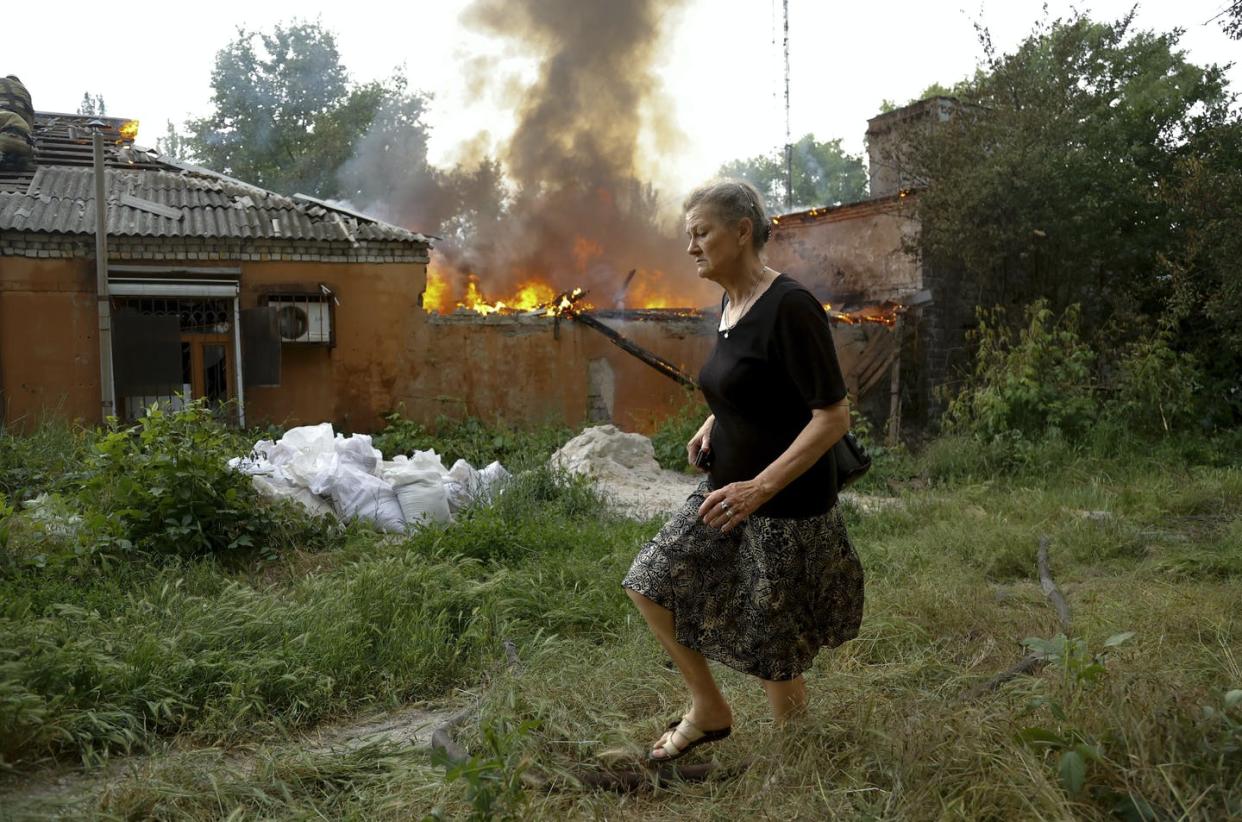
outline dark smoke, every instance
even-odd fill
[[[667,221],[668,206],[650,183],[641,179],[640,134],[646,131],[661,146],[677,145],[680,137],[667,114],[652,66],[661,37],[661,23],[681,5],[681,0],[614,0],[588,4],[580,0],[476,0],[463,15],[463,22],[538,59],[538,79],[527,88],[517,88],[478,59],[470,68],[478,83],[501,93],[517,112],[518,126],[499,154],[499,167],[486,161],[469,162],[449,173],[415,168],[416,176],[398,177],[399,163],[384,163],[386,180],[407,179],[387,210],[411,225],[414,217],[435,218],[447,236],[437,249],[460,295],[466,275],[476,275],[485,294],[495,300],[529,278],[546,279],[559,289],[587,287],[595,305],[611,305],[629,269],[640,269],[629,294],[631,301],[655,290],[675,292],[682,305],[703,305],[711,300],[711,290],[697,280],[684,253],[680,229]],[[508,187],[500,186],[499,168],[503,168]]]

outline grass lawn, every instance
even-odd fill
[[[0,752],[0,819],[63,813],[111,818],[464,818],[469,817],[679,819],[797,818],[890,819],[1219,819],[1242,817],[1242,704],[1226,705],[1228,692],[1242,687],[1242,477],[1236,446],[1207,442],[1191,457],[1134,447],[1109,455],[1070,452],[1019,466],[967,441],[945,439],[913,458],[888,454],[861,491],[892,499],[882,507],[846,505],[847,521],[867,574],[867,608],[860,638],[821,656],[808,676],[811,715],[795,728],[774,728],[757,682],[718,667],[735,712],[734,736],[699,753],[742,772],[630,795],[579,789],[523,791],[517,776],[524,768],[554,774],[601,766],[601,755],[638,756],[667,720],[686,710],[684,690],[618,585],[635,551],[660,526],[605,516],[591,488],[534,470],[493,508],[480,508],[449,528],[397,540],[350,527],[308,550],[286,549],[273,561],[260,558],[30,562],[36,535],[14,517],[0,583]],[[469,767],[447,770],[423,750],[378,743],[344,751],[310,750],[302,735],[319,724],[420,701],[479,707],[458,735],[474,756]],[[1040,536],[1050,537],[1052,571],[1071,605],[1074,642],[1040,671],[979,695],[973,689],[1022,658],[1024,638],[1051,639],[1062,630],[1039,585],[1035,558]],[[12,803],[23,784],[67,763],[102,777],[88,790],[52,790]],[[520,665],[507,664],[504,642],[513,642]]]

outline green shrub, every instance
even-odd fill
[[[978,309],[978,327],[970,333],[978,347],[974,367],[959,394],[951,400],[945,417],[949,431],[973,433],[986,438],[1016,435],[1035,440],[1048,435],[1078,435],[1089,429],[1099,414],[1094,375],[1097,354],[1079,337],[1079,307],[1073,306],[1057,317],[1044,299],[1027,306],[1024,327],[1010,329],[1003,308]]]
[[[688,392],[685,399],[679,408],[671,415],[661,422],[651,437],[657,462],[666,470],[693,471],[687,462],[686,444],[694,435],[711,412],[699,394]]]
[[[42,493],[66,490],[78,475],[88,454],[92,433],[87,429],[52,418],[43,421],[27,435],[18,436],[0,429],[0,490],[16,503],[35,497]]]
[[[248,476],[229,470],[227,460],[247,450],[241,439],[218,423],[204,404],[193,403],[181,410],[169,413],[154,405],[137,424],[126,428],[113,425],[95,444],[82,487],[83,501],[107,515],[115,526],[114,545],[122,549],[132,548],[151,555],[197,556],[259,545],[267,530],[267,520],[259,513],[259,501]]]
[[[1150,434],[1160,434],[1184,431],[1199,418],[1199,392],[1202,385],[1202,373],[1191,354],[1175,351],[1171,346],[1171,335],[1165,330],[1133,342],[1125,351],[1118,364],[1116,400],[1108,407],[1109,415],[1123,422],[1131,429]]]
[[[498,460],[513,472],[545,464],[554,451],[570,438],[571,432],[563,425],[546,424],[527,429],[513,428],[502,422],[495,425],[489,425],[473,417],[458,421],[440,417],[431,429],[395,411],[383,416],[387,424],[384,430],[373,437],[373,444],[389,459],[398,454],[409,454],[416,450],[435,450],[447,467],[458,459],[464,459],[477,468]]]

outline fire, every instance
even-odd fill
[[[428,268],[426,285],[424,289],[421,306],[428,312],[442,313],[449,294],[449,284],[434,268]]]
[[[533,310],[550,303],[556,298],[556,294],[552,287],[546,283],[535,281],[529,281],[520,286],[516,294],[511,301],[512,307],[516,310],[522,311]]]
[[[891,301],[887,301],[879,305],[868,307],[850,312],[835,311],[831,303],[823,303],[824,309],[832,320],[849,324],[874,323],[891,327],[895,325],[897,319],[906,309],[905,305]]]
[[[603,247],[598,243],[585,237],[578,236],[575,241],[573,249],[573,254],[579,273],[585,273],[591,261],[604,253]]]
[[[592,306],[588,303],[578,304],[585,295],[585,291],[579,287],[556,296],[553,303],[548,304],[545,315],[551,317],[562,315],[571,310],[589,310]]]
[[[518,285],[511,295],[499,300],[488,300],[476,275],[467,276],[465,292],[460,299],[453,300],[451,282],[433,266],[428,268],[426,286],[423,293],[422,306],[426,312],[445,314],[458,310],[470,311],[481,315],[531,313],[542,312],[549,316],[554,316],[572,306],[581,309],[593,308],[589,304],[580,302],[584,290],[578,289],[558,295],[555,288],[543,280],[531,279]],[[567,296],[570,302],[563,302]]]
[[[138,134],[140,121],[136,120],[129,120],[122,124],[119,129],[119,133],[124,140],[132,142],[136,139]]]

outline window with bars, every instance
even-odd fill
[[[140,417],[145,409],[155,403],[178,410],[189,399],[204,399],[213,407],[224,407],[235,395],[233,301],[228,299],[200,297],[116,297],[112,302],[114,313],[113,332],[114,366],[118,412],[126,421]]]

